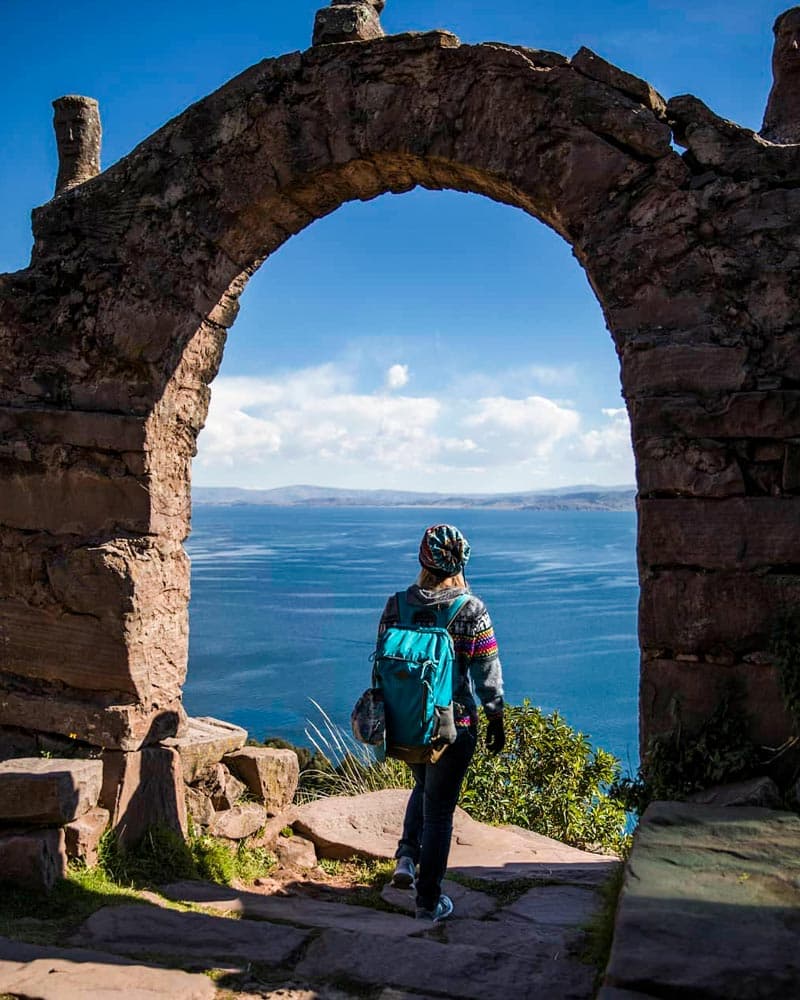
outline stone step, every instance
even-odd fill
[[[755,807],[713,807],[693,804],[657,802],[648,807],[640,823],[628,864],[616,921],[614,941],[601,996],[606,1000],[632,996],[689,996],[704,1000],[750,1000],[754,997],[800,997],[800,952],[797,946],[800,927],[800,816]]]
[[[574,960],[539,956],[511,955],[477,947],[444,943],[432,938],[441,932],[433,927],[426,937],[395,940],[331,929],[325,931],[313,940],[295,969],[297,975],[306,979],[334,980],[340,978],[369,987],[388,987],[420,993],[424,996],[437,995],[470,1000],[485,1000],[497,997],[533,996],[557,1000],[590,1000],[593,994],[594,968]]]
[[[285,925],[249,920],[241,920],[143,905],[132,904],[104,908],[91,915],[72,939],[71,944],[101,948],[120,955],[153,955],[201,961],[207,969],[215,967],[215,963],[243,960],[277,966],[285,964],[296,950],[308,940],[309,932]]]
[[[0,822],[60,826],[75,820],[97,805],[103,778],[103,765],[100,760],[62,759],[34,757],[0,761]]]
[[[213,1000],[217,991],[208,976],[127,961],[111,954],[76,948],[68,949],[22,943],[0,937],[0,995],[43,1000],[126,1000]]]
[[[330,927],[359,932],[396,937],[405,937],[423,932],[424,928],[406,916],[380,911],[369,907],[325,901],[301,896],[276,896],[244,891],[203,882],[187,881],[163,886],[160,891],[169,898],[180,902],[197,904],[222,912],[234,913],[249,919],[286,922],[301,927]],[[406,893],[410,898],[413,906],[413,893]]]

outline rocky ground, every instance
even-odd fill
[[[452,871],[446,887],[457,907],[454,920],[436,928],[413,919],[413,892],[365,886],[354,865],[332,862],[306,870],[287,865],[254,886],[228,888],[198,881],[161,886],[158,893],[139,893],[140,901],[97,909],[62,948],[0,939],[0,995],[48,1000],[124,998],[128,1000],[249,1000],[256,997],[289,1000],[340,1000],[352,996],[391,1000],[430,998],[484,998],[508,995],[583,999],[592,997],[597,969],[586,959],[586,927],[602,907],[601,887],[617,867],[617,863],[514,828],[488,828],[459,811],[451,856]],[[323,800],[317,808],[303,807],[301,821],[308,836],[328,855],[356,854],[370,859],[390,857],[395,837],[394,825],[406,793],[383,792],[344,801]]]

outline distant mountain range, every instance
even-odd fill
[[[636,489],[632,486],[605,487],[586,485],[540,491],[497,494],[456,494],[411,492],[390,490],[358,490],[299,485],[265,490],[228,487],[193,487],[194,504],[224,506],[386,507],[409,507],[532,510],[583,510],[634,511]]]

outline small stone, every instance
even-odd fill
[[[227,767],[221,763],[209,765],[202,770],[191,786],[209,799],[214,809],[219,811],[232,808],[246,790],[246,785],[233,776]]]
[[[187,812],[195,824],[201,826],[208,826],[213,820],[215,813],[215,808],[209,796],[202,790],[191,786],[187,786],[185,791]]]
[[[98,858],[98,848],[101,839],[110,822],[110,811],[99,806],[90,810],[82,816],[68,824],[64,827],[67,858],[80,860],[89,867],[96,865]]]
[[[206,766],[219,762],[226,753],[239,749],[246,743],[247,731],[232,724],[209,717],[188,718],[185,735],[163,741],[163,745],[174,748],[180,756],[184,781],[188,784],[192,784]]]
[[[242,840],[256,833],[264,824],[266,820],[266,814],[263,806],[257,803],[244,803],[223,811],[217,812],[208,827],[208,832],[213,836],[221,837],[232,840]]]
[[[0,762],[0,821],[61,825],[72,821],[97,805],[102,783],[103,765],[97,760],[27,758],[19,758]]]
[[[314,844],[305,838],[296,835],[291,837],[279,837],[275,845],[275,852],[280,863],[284,867],[306,869],[311,869],[317,866],[317,858]]]
[[[320,9],[316,15],[312,42],[314,46],[334,43],[371,40],[385,36],[379,19],[378,10],[372,3],[360,0],[360,2],[344,3]]]
[[[66,875],[67,861],[64,832],[59,829],[44,830],[0,836],[0,870],[3,880],[29,889],[50,891],[57,881]]]
[[[133,904],[103,908],[90,916],[74,937],[75,944],[103,947],[117,954],[154,954],[176,956],[182,959],[196,958],[206,963],[211,959],[218,959],[227,963],[239,959],[280,966],[308,939],[308,932],[287,926],[254,920],[229,920],[207,915]]]
[[[292,802],[299,780],[299,762],[295,752],[287,749],[245,747],[223,757],[223,761],[246,785],[253,796],[265,805],[268,815],[273,816],[280,814]]]

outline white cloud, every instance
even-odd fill
[[[579,482],[618,483],[632,480],[633,471],[627,417],[625,408],[606,408],[596,426],[586,425],[576,406],[539,395],[514,394],[491,372],[484,373],[488,381],[502,385],[508,394],[465,399],[456,380],[435,394],[413,396],[403,391],[409,378],[405,364],[369,370],[377,388],[364,392],[352,367],[332,363],[266,377],[221,377],[214,383],[207,426],[200,436],[195,478],[198,484],[267,487],[302,482],[322,485],[473,492],[536,489]]]
[[[387,371],[385,385],[390,390],[396,390],[405,387],[409,380],[409,372],[408,365],[398,364],[393,364]]]
[[[580,461],[621,465],[627,462],[632,471],[632,457],[630,427],[627,410],[623,408],[604,408],[601,412],[607,418],[607,423],[583,434],[570,445],[570,455]]]
[[[578,413],[541,396],[531,396],[521,399],[498,396],[479,399],[475,413],[466,417],[464,421],[465,426],[478,431],[485,447],[493,449],[495,463],[515,459],[534,457],[540,458],[549,454],[559,440],[577,432],[580,424],[580,417]]]

